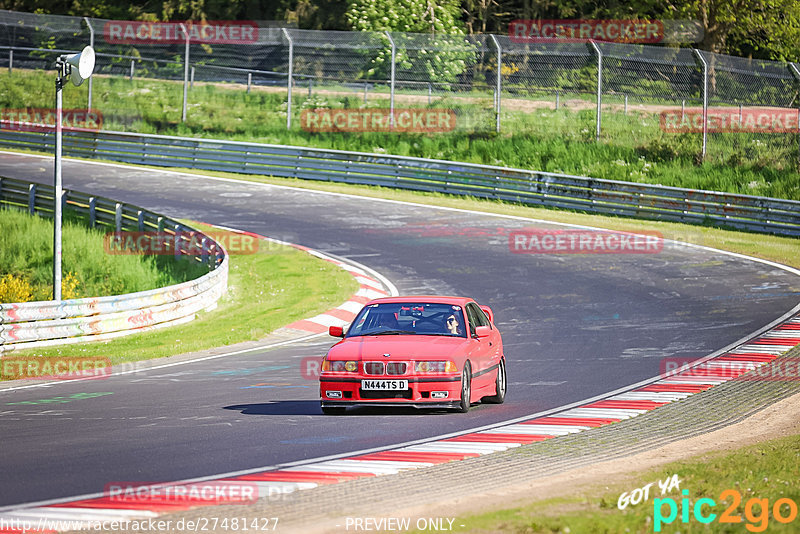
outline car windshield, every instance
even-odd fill
[[[362,309],[348,330],[347,337],[374,335],[428,335],[462,337],[466,337],[464,323],[463,311],[461,306],[448,304],[417,302],[405,302],[403,303],[381,303],[369,305]]]

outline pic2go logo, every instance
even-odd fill
[[[716,513],[712,513],[709,509],[718,505],[712,498],[702,498],[695,500],[693,507],[688,499],[689,491],[684,488],[680,506],[681,523],[686,524],[690,523],[690,512],[697,522],[707,524],[714,522],[718,517]],[[763,532],[768,528],[770,516],[770,503],[768,498],[749,498],[744,507],[744,515],[747,522],[746,529],[751,532]],[[661,532],[663,524],[671,524],[676,520],[679,512],[678,505],[674,498],[655,498],[653,502],[654,514],[653,518],[654,532]],[[742,496],[738,490],[728,489],[720,493],[719,500],[724,501],[731,497],[732,501],[719,516],[718,522],[735,524],[744,522],[742,516],[734,513],[742,502]],[[796,519],[798,514],[798,506],[794,501],[788,498],[780,498],[773,503],[771,509],[773,520],[786,525]]]

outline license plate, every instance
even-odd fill
[[[365,390],[408,390],[408,380],[362,380],[361,387]]]

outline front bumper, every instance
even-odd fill
[[[429,407],[453,407],[459,405],[461,390],[461,380],[460,375],[438,375],[433,377],[406,376],[393,378],[408,380],[408,390],[365,390],[361,388],[362,380],[373,380],[377,377],[360,375],[356,377],[332,376],[323,375],[320,379],[320,398],[323,406],[350,406],[354,405],[369,406],[401,405],[406,406]],[[381,379],[389,378],[384,375]]]
[[[383,402],[361,401],[321,401],[321,407],[351,407],[355,406],[362,407],[409,407],[419,409],[454,409],[460,407],[460,400],[445,402],[440,401],[422,402],[405,401],[401,402]]]

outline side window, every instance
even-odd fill
[[[475,327],[478,325],[473,308],[468,304],[466,308],[469,325],[470,336],[475,336],[476,334]]]
[[[478,306],[471,302],[467,307],[471,310],[475,317],[476,321],[475,326],[490,326],[490,323],[484,312]]]
[[[491,323],[488,318],[484,311],[478,306],[477,305],[473,305],[475,309],[479,319],[481,322],[481,326],[489,326],[491,329]]]
[[[466,308],[469,321],[470,325],[470,334],[474,336],[475,334],[475,328],[478,326],[489,326],[489,322],[482,310],[473,303],[469,303]]]

